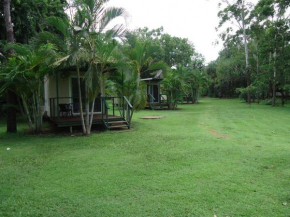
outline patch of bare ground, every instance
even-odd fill
[[[210,131],[213,136],[222,138],[227,139],[231,137],[228,135],[222,134],[218,132],[215,130],[211,129]]]
[[[163,116],[145,116],[143,117],[139,118],[141,119],[161,119],[165,117]]]

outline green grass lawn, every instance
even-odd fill
[[[72,136],[31,136],[20,133],[16,135],[6,135],[4,121],[0,125],[0,216],[148,216],[270,216],[290,216],[290,107],[275,107],[253,104],[251,107],[237,100],[203,99],[199,105],[182,105],[182,110],[170,111],[142,111],[134,114],[132,131],[94,133],[91,137]],[[143,120],[139,118],[146,115],[164,115],[162,120]]]

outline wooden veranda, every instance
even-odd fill
[[[96,103],[95,109],[93,116],[93,124],[100,124],[105,125],[106,128],[109,129],[121,127],[126,127],[130,128],[131,121],[133,109],[133,107],[125,96],[121,97],[99,97],[94,100],[100,104]],[[70,97],[60,97],[56,98],[50,98],[50,114],[49,119],[58,127],[64,127],[81,126],[82,124],[81,117],[79,113],[79,105],[78,100],[74,100]],[[69,102],[64,104],[64,101]]]

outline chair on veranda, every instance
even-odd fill
[[[59,104],[59,116],[60,114],[64,117],[73,116],[73,111],[72,104],[68,104],[70,103],[66,104]]]

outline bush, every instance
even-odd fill
[[[262,103],[262,104],[267,105],[272,105],[273,100],[271,99],[265,99],[267,100],[263,100]]]
[[[251,102],[252,101],[256,100],[254,99],[258,99],[258,100],[262,98],[263,93],[260,89],[255,86],[251,85],[251,86],[244,88],[238,88],[236,89],[236,93],[238,93],[241,100],[245,100],[246,103],[248,100],[248,91],[250,91]]]

